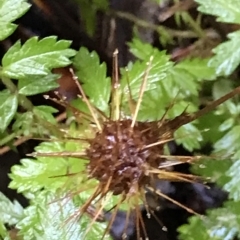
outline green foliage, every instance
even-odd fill
[[[28,4],[26,0],[1,0],[0,3],[0,30],[1,28],[0,37],[0,41],[3,40],[13,33],[17,27],[17,25],[12,23],[14,21],[20,17],[29,9],[30,5],[31,4]]]
[[[203,0],[196,0],[194,1],[200,4],[200,7],[197,9],[200,11],[207,14],[213,15],[218,17],[217,20],[222,22],[233,23],[240,23],[240,2],[237,0],[231,0],[227,1],[221,0],[211,0],[207,1]]]
[[[240,170],[239,157],[240,142],[239,135],[240,127],[238,119],[240,112],[239,104],[234,100],[229,100],[220,107],[216,112],[218,121],[214,121],[215,127],[210,129],[215,138],[208,138],[214,147],[213,157],[215,156],[221,159],[204,159],[200,161],[198,165],[193,165],[193,171],[196,173],[206,177],[210,177],[212,181],[223,187],[223,189],[229,192],[229,200],[222,208],[209,211],[206,217],[200,218],[196,216],[190,218],[189,224],[179,228],[180,235],[180,239],[194,239],[198,240],[213,239],[219,240],[224,239],[232,240],[240,236],[239,227],[239,202],[240,198],[239,185],[239,168]],[[229,40],[219,45],[212,51],[216,54],[209,60],[209,66],[215,68],[217,74],[225,76],[231,75],[239,65],[240,61],[239,56],[239,31],[228,34]],[[199,10],[208,14],[216,15],[219,21],[235,23],[240,23],[240,12],[238,6],[240,1],[223,1],[219,0],[209,1],[196,0],[200,5]],[[220,97],[232,89],[229,79],[222,79],[213,84],[212,94],[215,99]]]
[[[12,168],[12,172],[10,176],[13,180],[10,184],[10,188],[18,189],[18,192],[25,192],[27,191],[33,193],[38,191],[43,188],[51,190],[51,191],[56,190],[62,186],[66,181],[67,177],[60,177],[57,182],[54,177],[65,175],[69,171],[74,173],[81,172],[84,168],[85,161],[74,158],[57,157],[53,158],[43,157],[39,157],[36,161],[29,159],[22,159],[22,165],[16,165]],[[45,153],[52,152],[74,151],[79,151],[79,146],[77,149],[77,144],[72,143],[68,143],[64,144],[56,142],[44,142],[35,149],[39,152]]]
[[[96,21],[97,11],[105,11],[109,8],[108,7],[109,2],[106,0],[92,0],[90,4],[88,0],[74,0],[79,4],[80,8],[81,17],[85,24],[86,32],[87,32],[89,36],[93,36],[95,32],[96,26],[97,28]]]
[[[92,104],[108,116],[110,111],[109,104],[111,89],[111,81],[107,74],[106,63],[101,63],[96,52],[89,52],[86,48],[82,48],[77,52],[70,48],[71,41],[58,40],[53,36],[39,40],[35,36],[23,44],[18,41],[4,55],[0,69],[0,78],[7,89],[0,92],[0,131],[3,143],[10,143],[15,137],[32,135],[37,136],[51,136],[51,140],[40,144],[35,150],[40,153],[58,153],[58,156],[27,158],[21,160],[21,164],[13,166],[10,176],[12,180],[9,187],[23,193],[30,201],[30,206],[23,210],[17,202],[12,203],[0,193],[0,235],[6,239],[10,239],[5,225],[15,225],[19,230],[19,235],[26,239],[81,239],[90,222],[89,218],[84,216],[79,223],[74,214],[91,195],[96,182],[92,181],[87,182],[85,160],[80,158],[64,157],[60,154],[71,152],[83,152],[86,146],[83,141],[70,141],[66,142],[64,136],[83,138],[87,135],[91,137],[94,133],[90,132],[84,122],[78,125],[74,123],[64,126],[70,131],[60,132],[60,138],[54,134],[59,132],[59,128],[53,115],[57,112],[54,108],[47,106],[34,106],[27,97],[57,89],[57,75],[51,73],[52,68],[63,67],[72,64],[87,96]],[[130,50],[137,59],[134,63],[130,62],[126,68],[121,70],[120,82],[122,94],[121,115],[127,117],[131,116],[131,104],[135,105],[139,98],[139,91],[143,80],[148,68],[147,84],[138,116],[138,121],[156,121],[161,119],[167,110],[166,119],[173,119],[184,111],[191,113],[197,111],[203,97],[198,93],[206,91],[204,87],[206,83],[211,87],[207,90],[210,98],[216,99],[232,89],[229,79],[220,79],[219,76],[230,76],[240,63],[239,44],[240,35],[237,31],[229,35],[229,40],[214,49],[215,55],[210,59],[192,58],[174,63],[165,51],[161,51],[135,38],[129,45]],[[239,122],[240,108],[235,99],[226,102],[215,111],[177,130],[174,135],[176,142],[191,151],[199,148],[208,143],[214,148],[213,157],[202,159],[191,168],[196,173],[209,178],[229,192],[229,201],[221,208],[209,211],[204,218],[195,216],[189,219],[189,223],[180,228],[180,238],[188,240],[225,239],[231,240],[236,236],[240,236],[239,206],[240,194],[239,186],[240,152]],[[17,26],[11,23],[25,13],[30,6],[24,0],[0,0],[0,41],[12,33]],[[235,0],[228,1],[218,0],[205,1],[196,0],[200,5],[199,10],[208,14],[216,15],[219,21],[240,23],[239,1]],[[95,15],[98,10],[106,10],[108,6],[107,1],[94,0],[91,6],[87,1],[79,0],[80,5],[89,35],[93,35],[95,24]],[[98,239],[103,232],[103,225],[95,223],[87,239]],[[86,113],[86,104],[80,99],[72,104]],[[112,207],[116,203],[114,197],[108,201]],[[19,105],[22,110],[18,112]],[[10,79],[16,80],[17,84]]]
[[[80,81],[84,83],[83,86],[84,91],[91,100],[95,106],[104,112],[106,112],[108,108],[108,103],[110,95],[111,81],[106,75],[106,63],[99,63],[99,58],[95,52],[90,53],[86,48],[81,48],[75,57],[73,63],[76,70],[76,75],[79,77]],[[97,85],[92,83],[96,81]]]
[[[10,94],[6,92],[0,92],[1,96],[0,97],[3,104],[1,104],[0,109],[0,119],[1,121],[0,132],[3,132],[9,124],[13,118],[17,109],[18,104],[17,95],[15,94]]]
[[[239,30],[235,32],[231,33],[228,36],[230,40],[217,46],[213,51],[216,55],[210,60],[209,64],[216,69],[217,74],[222,75],[230,75],[236,68],[240,62],[239,54],[240,34]],[[197,8],[202,12],[208,14],[214,15],[218,17],[217,20],[224,22],[231,23],[235,23],[240,24],[240,2],[237,0],[223,1],[225,0],[211,0],[207,1],[201,0],[194,0],[201,5]]]
[[[222,75],[230,75],[236,68],[239,64],[240,63],[240,59],[239,54],[240,56],[240,51],[238,47],[240,43],[240,31],[236,31],[228,35],[228,36],[230,40],[226,42],[221,44],[212,51],[216,54],[210,61],[209,64],[216,69],[217,74]]]
[[[10,226],[12,226],[19,222],[18,221],[22,219],[23,215],[23,211],[24,211],[21,205],[16,201],[12,202],[5,196],[1,193],[0,194],[0,209],[1,213],[0,222],[5,223],[6,223]]]
[[[195,216],[189,219],[189,225],[184,225],[179,228],[180,233],[180,239],[183,240],[187,239],[190,240],[204,240],[208,239],[215,240],[231,240],[236,238],[234,237],[239,237],[240,220],[239,215],[240,211],[240,207],[239,202],[229,201],[225,203],[224,207],[214,210],[208,211],[208,217],[204,217],[201,219]]]
[[[6,228],[5,225],[6,224],[9,226],[13,226],[17,224],[24,216],[24,210],[20,204],[16,201],[12,202],[5,196],[0,192],[0,213],[1,211],[0,220],[0,237],[4,238],[6,240],[6,239],[10,239],[10,237]]]
[[[40,119],[49,120],[51,124],[53,118],[52,114],[53,112],[45,111],[46,109],[40,114],[40,110],[34,107],[25,96],[30,96],[58,88],[58,85],[56,81],[59,76],[55,74],[51,74],[51,70],[54,68],[68,66],[71,62],[69,58],[75,55],[75,50],[69,48],[71,42],[63,40],[57,41],[56,37],[52,36],[39,40],[35,36],[22,45],[19,41],[12,46],[3,57],[2,62],[2,66],[0,71],[0,75],[5,85],[9,90],[9,92],[4,91],[0,92],[0,98],[4,104],[0,106],[0,118],[2,123],[0,128],[0,132],[4,132],[13,119],[16,118],[15,130],[16,131],[16,126],[19,126],[19,115],[16,113],[18,105],[22,106],[24,108]],[[13,78],[18,80],[18,86],[15,86],[9,78]],[[30,116],[30,113],[26,113],[25,116]],[[46,112],[46,114],[42,113]]]
[[[71,216],[73,209],[75,208],[72,201],[62,200],[59,199],[57,202],[52,193],[47,191],[42,191],[35,196],[32,202],[31,206],[27,207],[24,211],[24,218],[16,225],[19,230],[19,235],[25,237],[23,238],[27,240],[34,239],[58,239],[69,240],[77,239],[80,234],[80,226],[75,222],[64,223],[69,216]]]
[[[59,75],[53,74],[49,74],[45,76],[29,76],[19,79],[18,84],[18,93],[26,96],[30,96],[49,91],[58,87],[58,85],[56,81],[58,79]]]
[[[69,48],[71,42],[63,40],[56,41],[56,37],[52,36],[40,40],[36,37],[29,39],[22,47],[19,41],[12,46],[4,56],[2,60],[2,65],[3,67],[1,73],[2,76],[19,79],[28,76],[45,75],[49,74],[51,69],[54,68],[66,66],[71,63],[69,57],[75,56],[75,51]]]

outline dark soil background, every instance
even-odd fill
[[[106,15],[103,11],[97,13],[96,31],[93,37],[89,37],[79,11],[80,6],[73,1],[69,0],[31,0],[32,8],[22,18],[17,21],[19,26],[15,33],[6,40],[0,42],[0,56],[2,56],[13,43],[19,39],[23,42],[33,36],[39,36],[40,38],[52,35],[56,35],[61,39],[65,39],[72,40],[72,47],[77,50],[82,46],[86,47],[91,51],[95,51],[99,54],[101,61],[106,61],[108,68],[108,74],[111,75],[112,69],[112,61],[111,56],[116,47],[119,51],[119,63],[120,67],[126,66],[129,61],[134,61],[133,56],[129,52],[126,43],[131,40],[133,35],[134,23],[125,17],[118,17],[118,11],[126,13],[146,22],[150,25],[161,25],[171,30],[172,38],[175,42],[167,44],[163,47],[159,41],[159,35],[152,27],[138,27],[139,35],[142,40],[151,44],[160,49],[166,49],[174,61],[178,61],[189,56],[198,56],[205,57],[211,55],[211,49],[222,41],[226,39],[226,34],[236,29],[235,25],[226,25],[216,22],[214,18],[207,16],[203,17],[203,29],[209,32],[209,38],[202,41],[198,36],[191,33],[191,28],[186,24],[182,24],[180,28],[176,24],[174,18],[174,13],[178,11],[188,11],[194,19],[197,16],[196,5],[193,0],[184,0],[177,4],[166,0],[164,4],[159,5],[150,0],[110,0],[111,14]],[[163,193],[167,194],[176,200],[197,212],[203,214],[207,209],[219,207],[227,197],[225,193],[212,184],[209,189],[201,184],[159,182],[159,187]],[[150,201],[152,200],[156,206],[160,206],[160,210],[155,212],[156,216],[162,221],[163,225],[167,227],[168,231],[163,231],[156,220],[153,218],[148,219],[143,209],[143,215],[149,237],[149,240],[173,240],[177,239],[177,228],[186,222],[190,214],[184,210],[162,199],[156,199],[155,196],[149,196]],[[17,199],[23,206],[27,206],[28,202],[20,195],[8,188],[9,179],[8,174],[12,165],[19,163],[19,160],[24,157],[26,153],[32,152],[38,141],[29,140],[17,146],[15,150],[0,149],[0,191],[2,192],[12,200]],[[67,73],[64,69],[55,69],[56,72],[62,73],[62,76],[59,80],[60,87],[59,91],[70,99],[76,97],[77,91],[74,85],[69,81]],[[124,226],[125,212],[119,212],[111,230],[111,233],[114,239],[120,239]],[[171,142],[172,155],[192,155],[182,148]],[[41,94],[31,99],[34,105],[44,104],[44,99]],[[128,231],[132,233],[131,240],[136,240],[136,235],[134,225],[130,225]],[[187,173],[189,170],[187,165],[182,165],[177,168],[178,171]],[[107,213],[105,218],[109,218],[111,213]],[[207,154],[203,148],[202,154]]]

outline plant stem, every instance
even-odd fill
[[[198,24],[198,23],[195,22],[195,21],[189,13],[185,12],[184,15],[184,19],[197,34],[200,38],[204,38],[206,35],[205,33]]]
[[[141,19],[140,19],[134,15],[126,12],[118,11],[114,11],[112,10],[108,12],[108,14],[113,16],[128,20],[132,22],[138,26],[141,27],[145,28],[149,28],[159,33],[160,35],[162,32],[166,32],[173,37],[190,38],[195,38],[199,35],[192,31],[181,31],[173,29],[167,28],[168,27],[153,24]]]
[[[18,136],[18,133],[17,135],[14,131],[14,133],[12,133],[8,135],[7,136],[2,138],[0,142],[0,146],[2,146],[14,139],[14,138]]]
[[[19,94],[18,93],[19,104],[25,109],[29,111],[31,111],[33,108],[33,106],[31,102],[26,96]],[[4,77],[2,77],[2,81],[3,83],[7,88],[8,89],[13,93],[19,92],[18,91],[18,90],[16,86],[12,81],[11,79]]]

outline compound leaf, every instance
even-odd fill
[[[47,191],[42,191],[35,196],[31,206],[24,210],[25,217],[17,224],[17,227],[20,231],[20,235],[23,235],[25,240],[36,239],[47,239],[58,240],[56,239],[69,240],[78,239],[80,232],[80,226],[76,221],[72,222],[64,223],[68,218],[76,209],[72,201],[67,198],[59,199],[56,200],[56,195],[54,196],[51,192]]]
[[[40,40],[36,37],[31,38],[22,45],[19,41],[12,46],[4,56],[2,60],[3,69],[2,70],[2,74],[5,76],[16,79],[23,78],[30,75],[49,75],[51,68],[63,67],[72,63],[69,58],[75,55],[75,50],[69,48],[71,42],[64,40],[57,41],[56,36],[51,36]]]
[[[188,225],[184,225],[179,228],[180,235],[180,239],[183,240],[187,239],[190,240],[204,240],[208,239],[215,240],[231,240],[238,236],[239,237],[240,220],[239,216],[240,212],[240,206],[239,202],[228,201],[224,206],[224,207],[208,211],[208,215],[202,219],[196,216],[190,218]]]

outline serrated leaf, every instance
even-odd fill
[[[53,115],[53,113],[55,113],[59,111],[54,108],[49,106],[44,106],[45,105],[41,106],[37,106],[33,108],[33,113],[38,116],[47,121],[48,122],[53,123],[51,124],[56,124],[56,120]]]
[[[230,40],[223,43],[217,46],[213,51],[216,55],[210,59],[209,64],[210,66],[215,68],[218,75],[228,76],[228,75],[232,74],[235,69],[236,69],[240,62],[240,47],[239,49],[240,41],[240,31],[238,31],[228,34],[228,37]]]
[[[61,153],[58,157],[39,157],[35,160],[31,159],[21,159],[21,165],[14,165],[12,168],[12,172],[10,176],[12,180],[9,187],[14,189],[18,189],[18,192],[34,192],[38,191],[43,188],[48,189],[54,191],[58,188],[62,187],[66,181],[67,177],[68,176],[64,177],[69,170],[75,173],[80,171],[85,168],[84,161],[79,159],[73,158],[61,157]],[[67,151],[80,151],[81,144],[72,142],[68,143],[60,143],[56,141],[52,142],[45,142],[40,145],[35,149],[39,152],[51,153]],[[54,177],[63,176],[58,178],[58,182]]]
[[[69,49],[71,42],[64,40],[57,41],[57,39],[54,35],[40,40],[36,37],[31,38],[27,41],[21,46],[19,41],[12,46],[4,56],[2,60],[2,66],[3,64],[2,73],[5,76],[16,79],[23,78],[30,75],[32,76],[37,75],[48,75],[52,68],[64,67],[72,63],[69,58],[75,55],[75,50]]]
[[[199,149],[200,147],[200,142],[202,141],[202,137],[201,133],[198,128],[191,123],[190,123],[180,127],[174,134],[174,137],[176,141],[178,144],[182,144],[184,147],[186,149],[191,152],[192,151],[195,149]]]
[[[0,106],[0,132],[3,132],[8,126],[13,118],[15,114],[17,109],[18,103],[17,95],[13,94],[9,94],[5,92],[0,92],[1,105]]]
[[[215,147],[216,151],[224,151],[224,156],[231,156],[235,159],[239,159],[240,157],[240,137],[239,133],[240,131],[240,127],[238,124],[228,131],[219,141],[217,141],[214,145],[214,149]]]
[[[77,239],[81,234],[80,230],[81,228],[77,221],[65,223],[66,220],[77,210],[72,201],[67,198],[56,200],[56,196],[54,196],[51,192],[43,191],[36,196],[33,203],[25,211],[25,217],[22,221],[17,224],[17,228],[20,230],[20,234],[24,236],[24,240],[41,239],[49,239],[53,240],[57,239],[66,240],[70,240]]]
[[[225,204],[225,206],[221,208],[208,211],[208,216],[201,219],[197,216],[191,217],[189,221],[189,225],[184,225],[179,228],[180,234],[180,239],[183,240],[187,239],[188,240],[204,240],[208,239],[215,240],[231,240],[235,239],[235,237],[239,236],[240,222],[239,213],[240,215],[240,206],[239,202],[234,202],[230,201]]]
[[[51,90],[55,89],[59,86],[56,80],[58,79],[59,75],[51,74],[46,75],[48,76],[40,76],[42,77],[34,76],[26,78],[23,78],[18,81],[18,89],[19,89],[18,93],[26,96],[30,96],[41,93],[47,92]]]
[[[191,59],[186,59],[178,63],[176,66],[179,69],[183,69],[189,73],[198,81],[208,80],[212,80],[216,79],[216,77],[215,68],[212,67],[208,65],[209,61],[209,59],[206,59],[195,58]]]
[[[26,136],[32,134],[33,120],[33,113],[31,112],[27,112],[20,114],[16,114],[16,119],[13,125],[12,126],[12,130],[15,131],[21,130],[22,134]]]
[[[178,65],[175,65],[171,70],[167,80],[166,80],[167,82],[172,81],[174,86],[176,86],[180,91],[184,93],[185,96],[195,95],[196,96],[198,95],[198,91],[199,87],[197,82],[193,75],[184,69],[179,68]],[[171,91],[172,91],[172,89],[168,89]]]
[[[96,107],[104,112],[108,112],[108,103],[110,96],[111,79],[106,76],[106,64],[104,63],[100,64],[99,58],[96,52],[92,52],[90,53],[87,49],[82,47],[77,54],[74,59],[73,63],[76,70],[76,74],[80,80],[83,84],[83,88],[85,92],[85,94],[89,97],[91,101]]]
[[[144,93],[144,94],[140,109],[138,115],[138,120],[141,121],[156,121],[160,119],[162,119],[161,118],[165,112],[166,107],[169,103],[168,95],[167,97],[166,94],[163,90],[161,86],[159,84],[154,90]]]
[[[235,200],[236,201],[240,201],[240,190],[239,186],[240,182],[240,178],[239,174],[240,168],[240,160],[236,160],[238,161],[234,162],[227,172],[226,174],[230,179],[230,181],[224,185],[224,189],[229,192],[229,197]]]
[[[209,1],[201,0],[195,0],[196,2],[200,4],[200,7],[199,5],[198,10],[204,13],[217,16],[218,17],[217,20],[222,22],[233,23],[240,23],[240,2],[237,0],[227,0],[229,1],[221,0],[207,0]]]
[[[175,139],[178,144],[182,144],[185,148],[191,152],[193,149],[197,149],[200,147],[200,143],[202,140],[202,136],[200,130],[194,125],[196,121],[194,123],[192,122],[182,126],[177,130],[175,131],[174,136]],[[172,119],[179,115],[183,112],[185,111],[190,112],[195,112],[197,108],[194,104],[190,103],[187,102],[183,100],[180,100],[175,103],[171,109],[169,109],[167,116]]]
[[[130,46],[130,51],[133,55],[142,60],[146,60],[144,59],[148,58],[157,51],[156,49],[152,47],[152,45],[145,43],[144,43],[137,38],[134,38],[131,43],[130,41],[128,44],[129,48]]]
[[[11,226],[15,225],[17,222],[23,218],[23,207],[16,201],[12,202],[4,195],[0,192],[0,211],[1,213],[0,218],[0,222],[2,222]]]
[[[182,225],[178,228],[178,232],[180,232],[179,236],[178,236],[180,240],[204,240],[209,239],[209,236],[203,223],[198,217],[195,216],[188,219],[188,221],[190,223]],[[212,238],[211,240],[213,240]]]
[[[191,170],[196,174],[207,178],[210,178],[212,182],[216,183],[220,186],[222,186],[227,183],[230,179],[230,177],[226,175],[226,173],[232,164],[232,161],[227,159],[219,159],[203,158],[191,166]]]
[[[216,115],[215,112],[211,112],[207,114],[198,119],[198,121],[196,125],[201,133],[202,131],[203,140],[202,145],[205,146],[209,145],[210,143],[213,144],[217,142],[222,136],[223,138],[223,133],[219,131],[219,125],[225,120],[224,116],[220,115]]]
[[[166,55],[165,51],[160,52],[156,49],[152,48],[152,51],[150,51],[148,57],[146,57],[144,61],[136,61],[133,65],[131,64],[128,65],[127,70],[123,69],[122,68],[121,75],[122,73],[121,84],[123,96],[123,100],[125,103],[128,99],[129,93],[129,88],[130,86],[132,96],[134,100],[138,99],[140,89],[147,67],[150,57],[152,57],[152,61],[149,68],[149,72],[147,80],[147,85],[145,89],[145,92],[155,89],[158,84],[163,81],[167,79],[168,75],[170,75],[170,71],[174,64],[168,59],[170,59],[168,55]],[[173,89],[172,94],[177,93]]]
[[[4,40],[6,38],[14,32],[17,27],[17,25],[12,23],[14,21],[18,18],[22,16],[30,7],[30,4],[25,0],[0,0],[0,30],[1,28],[0,35],[0,41]]]
[[[25,217],[22,221],[17,224],[17,228],[20,230],[20,234],[24,236],[24,240],[40,239],[59,240],[57,239],[65,240],[69,240],[82,239],[89,224],[91,220],[87,217],[83,216],[80,221],[77,218],[76,213],[78,215],[79,207],[85,203],[81,201],[76,205],[68,196],[62,195],[56,195],[51,192],[47,191],[42,191],[34,198],[32,202],[30,207],[25,210]],[[83,239],[89,240],[96,239],[103,234],[105,224],[100,223],[95,223],[92,227],[90,233]],[[88,196],[86,199],[90,198]]]

